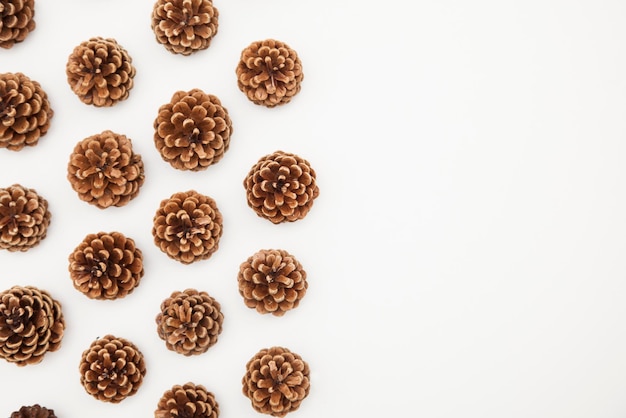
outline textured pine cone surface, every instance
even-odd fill
[[[246,193],[248,205],[261,217],[265,218],[276,224],[284,222],[293,222],[304,218],[312,207],[314,200],[319,194],[319,188],[316,181],[316,174],[308,161],[294,154],[281,151],[277,151],[261,158],[250,170],[246,176],[243,183]]]
[[[171,258],[184,264],[188,264],[201,260],[210,258],[218,248],[220,239],[223,231],[222,225],[223,219],[215,201],[211,197],[201,194],[194,190],[183,192],[177,192],[167,199],[162,200],[153,219],[153,225],[152,232],[155,244],[166,254]]]
[[[35,0],[19,0],[3,1],[0,2],[0,47],[7,49],[11,48],[17,43],[24,41],[30,32],[34,30],[36,26],[34,18],[35,12]]]
[[[93,342],[82,354],[79,366],[80,382],[88,394],[103,402],[118,403],[138,392],[146,373],[146,368],[143,354],[133,343],[126,339],[113,336],[109,334]]]
[[[14,411],[9,418],[57,418],[54,412],[54,410],[43,407],[37,404],[30,406],[22,406],[18,411]]]
[[[134,153],[131,139],[122,134],[116,133],[106,129],[101,133],[90,136],[77,143],[72,152],[69,159],[67,178],[81,200],[103,209],[113,206],[120,207],[126,205],[139,194],[140,188],[145,181],[144,165],[141,155]]]
[[[0,248],[13,252],[19,251],[24,252],[36,246],[46,237],[51,218],[47,200],[38,194],[35,189],[30,189],[18,184],[5,188],[0,188]]]
[[[310,388],[309,365],[297,354],[284,347],[273,347],[261,350],[246,364],[246,373],[242,379],[243,393],[251,402],[252,407],[258,412],[281,417],[299,408],[303,400],[308,396]]]
[[[0,357],[19,366],[23,366],[40,363],[46,353],[58,350],[61,344],[65,328],[65,322],[62,311],[61,304],[46,291],[32,286],[15,286],[0,293]]]
[[[47,133],[54,113],[51,107],[47,94],[38,82],[31,79],[22,73],[0,73],[0,148],[5,148],[12,151],[18,151],[27,146],[33,146],[37,145],[41,137]]]
[[[69,56],[66,65],[66,71],[67,81],[72,90],[83,103],[100,107],[110,107],[128,98],[130,91],[133,87],[136,70],[132,63],[132,59],[128,52],[113,38],[93,37],[75,47]]]
[[[301,61],[296,51],[283,42],[273,39],[253,42],[241,52],[240,60],[236,68],[238,87],[253,103],[271,108],[279,105],[283,105],[291,101],[294,96],[301,90],[301,84],[304,77]]]
[[[205,169],[221,160],[224,154],[228,150],[233,129],[231,120],[227,111],[216,96],[204,93],[201,89],[193,89],[189,91],[179,91],[174,94],[170,102],[161,106],[154,122],[154,139],[155,145],[162,158],[173,167],[180,170],[200,171]]]
[[[170,389],[164,392],[158,403],[157,408],[154,413],[155,418],[217,418],[219,415],[219,405],[213,393],[209,391],[202,385],[189,382],[182,385],[175,385]]]

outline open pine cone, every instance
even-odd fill
[[[35,11],[35,0],[13,0],[11,1],[0,1],[0,47],[7,49],[13,48],[14,44],[24,41],[28,34],[34,30],[36,26],[34,19]]]
[[[319,194],[319,189],[316,182],[316,173],[311,167],[308,161],[294,154],[277,151],[261,158],[251,169],[245,178],[243,184],[246,190],[247,201],[249,206],[261,217],[265,218],[276,224],[284,222],[291,222],[304,218],[312,206],[314,200]]]
[[[40,138],[47,133],[54,113],[51,107],[46,93],[38,82],[33,80],[21,73],[2,73],[0,77],[0,148],[6,148],[13,151],[18,151],[27,146],[36,146]]]
[[[177,192],[169,198],[162,201],[154,217],[152,231],[155,244],[171,258],[185,264],[189,264],[196,261],[210,258],[217,249],[222,233],[222,216],[215,201],[211,197],[203,195],[193,190],[183,192]]]
[[[310,372],[308,364],[297,354],[283,347],[273,347],[260,350],[246,365],[246,373],[242,379],[244,395],[250,399],[253,408],[258,412],[280,417],[299,408],[303,400],[308,396],[310,388]]]
[[[157,408],[154,414],[155,418],[217,418],[219,415],[219,406],[213,393],[209,392],[204,386],[189,382],[183,385],[175,385],[163,394],[158,403]]]
[[[200,171],[219,161],[228,149],[232,132],[232,122],[227,111],[216,96],[207,94],[199,89],[193,89],[187,92],[183,91],[176,92],[169,103],[161,106],[154,122],[155,133],[154,138],[155,145],[164,160],[170,163],[172,167],[182,170]]]
[[[125,205],[137,196],[144,181],[144,166],[141,156],[133,152],[132,141],[124,135],[106,130],[101,133],[90,136],[77,143],[70,157],[67,177],[73,189],[77,192],[80,199],[102,209],[112,206],[120,207]]]
[[[14,411],[9,418],[57,418],[54,412],[54,410],[43,407],[37,404],[30,406],[22,406],[18,411]]]
[[[236,71],[239,89],[255,104],[265,106],[269,108],[288,103],[300,91],[303,78],[302,65],[297,53],[285,43],[274,39],[253,42],[243,50]]]
[[[83,103],[93,105],[97,107],[110,107],[127,98],[133,86],[133,79],[136,73],[136,69],[132,64],[132,59],[126,50],[114,39],[110,38],[94,37],[80,44],[74,48],[68,59],[66,66],[66,74],[68,83],[73,91]]]
[[[173,53],[188,55],[201,50],[207,49],[218,30],[218,11],[211,0],[157,0],[153,8],[151,26],[158,42],[164,45],[166,49]]]
[[[6,249],[12,252],[20,251],[24,252],[38,245],[46,236],[51,217],[47,200],[41,196],[33,189],[27,188],[18,184],[5,188],[0,188],[0,249]]]
[[[88,394],[101,401],[113,403],[118,403],[137,392],[143,381],[146,371],[145,361],[143,355],[133,343],[123,338],[119,338],[112,335],[107,335],[104,337],[96,340],[82,354],[79,366],[80,376],[80,382]]]
[[[47,352],[53,352],[59,349],[64,333],[65,323],[60,303],[54,299],[47,291],[31,286],[15,286],[0,293],[0,357],[19,366],[40,363]]]

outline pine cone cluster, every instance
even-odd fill
[[[31,286],[15,286],[0,293],[0,357],[19,366],[40,363],[47,352],[54,352],[60,347],[64,333],[65,323],[60,303],[54,299],[47,291]]]
[[[143,355],[133,343],[123,338],[116,337],[109,334],[93,342],[82,354],[79,366],[80,376],[80,382],[88,394],[103,402],[118,403],[137,392],[142,383],[146,373],[146,368]]]
[[[197,171],[203,170],[222,159],[229,147],[230,139],[233,130],[232,123],[227,111],[216,96],[207,94],[199,89],[193,89],[189,91],[179,91],[175,93],[169,103],[161,106],[154,122],[155,133],[154,138],[155,145],[164,161],[168,162],[174,169]]]
[[[51,218],[47,200],[38,194],[34,189],[30,189],[18,184],[5,188],[0,188],[0,249],[6,249],[11,252],[26,251],[36,246],[46,237]]]
[[[125,205],[138,195],[145,178],[143,161],[140,155],[133,152],[132,141],[124,135],[106,130],[101,133],[90,136],[77,143],[70,157],[67,177],[73,189],[77,192],[80,199],[102,209],[112,206],[120,207]]]
[[[246,373],[242,379],[244,395],[250,399],[253,408],[258,412],[280,417],[299,408],[303,400],[308,396],[310,388],[309,366],[299,355],[283,347],[273,347],[260,350],[246,365]]]
[[[253,103],[270,108],[288,103],[301,89],[301,84],[303,79],[302,64],[296,51],[283,42],[273,39],[258,41],[252,43],[242,51],[239,63],[236,68],[238,87]]]
[[[319,194],[319,189],[316,182],[316,173],[311,167],[308,161],[294,154],[277,151],[261,158],[251,169],[245,178],[243,183],[246,191],[248,205],[261,217],[265,218],[276,224],[284,222],[292,222],[304,218],[311,208],[315,199]]]
[[[11,1],[4,1],[0,2],[0,47],[7,49],[11,48],[17,43],[24,41],[28,34],[34,30],[36,26],[34,19],[35,11],[35,0],[13,0]]]
[[[215,201],[211,197],[203,195],[194,190],[183,192],[177,192],[169,198],[162,201],[153,219],[153,226],[152,231],[155,243],[167,256],[184,264],[188,264],[201,260],[210,258],[217,249],[223,231],[222,226],[223,219]]]
[[[47,133],[54,113],[52,109],[46,93],[38,82],[30,79],[27,75],[19,73],[0,73],[0,148],[5,148],[12,151],[18,151],[27,146],[36,146],[40,138]]]
[[[22,406],[18,411],[14,411],[9,418],[57,418],[54,412],[54,410],[43,407],[37,404],[30,406]]]
[[[75,288],[92,299],[105,300],[110,300],[122,298],[131,293],[139,284],[144,274],[142,251],[137,248],[133,239],[127,237],[119,232],[99,232],[94,234],[88,234],[69,256],[69,272]]]
[[[132,58],[124,48],[114,39],[110,38],[94,37],[76,46],[70,55],[66,65],[66,74],[68,83],[73,91],[83,103],[100,107],[110,107],[127,98],[133,86],[133,79],[136,73],[136,69],[132,64]]]
[[[157,408],[154,414],[155,418],[217,418],[220,412],[218,404],[213,393],[209,392],[203,385],[196,384],[189,382],[183,385],[175,385],[163,394],[158,403]]]

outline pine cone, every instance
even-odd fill
[[[291,222],[304,218],[309,211],[315,198],[319,195],[319,189],[316,183],[316,174],[307,161],[296,155],[279,151],[261,158],[251,169],[244,180],[244,186],[246,190],[248,205],[260,216],[267,219],[276,224],[287,221]]]
[[[47,133],[54,113],[51,107],[46,93],[38,82],[33,80],[21,73],[2,73],[0,77],[0,148],[6,148],[13,151],[18,151],[27,146],[34,146],[38,144],[39,139]]]
[[[216,96],[207,94],[199,89],[193,89],[187,92],[181,91],[176,92],[169,103],[160,107],[158,115],[154,123],[154,142],[163,159],[176,169],[196,171],[204,170],[209,166],[218,162],[228,149],[233,128],[232,123],[227,111]]]
[[[90,298],[101,300],[122,298],[131,293],[139,284],[144,274],[142,253],[140,249],[136,248],[134,240],[125,236],[119,232],[108,233],[101,232],[87,235],[81,243],[69,256],[69,272],[75,288]]]
[[[24,252],[38,245],[46,236],[51,217],[47,200],[38,194],[35,190],[24,187],[17,183],[7,188],[0,188],[0,249],[6,249],[12,252],[20,251]]]
[[[164,340],[168,349],[187,356],[202,354],[217,343],[218,337],[222,330],[223,317],[220,304],[206,292],[193,289],[188,289],[182,292],[176,291],[172,293],[170,297],[164,300],[161,305],[161,312],[156,316],[157,331],[160,338]]]
[[[248,258],[239,268],[238,281],[239,293],[243,296],[246,306],[256,309],[261,314],[271,313],[276,316],[282,316],[286,312],[298,306],[300,301],[306,293],[308,285],[305,272],[298,260],[286,251],[279,249],[272,249],[268,250],[261,250]]]
[[[80,376],[80,381],[87,393],[99,400],[112,403],[118,403],[137,392],[142,383],[146,373],[146,369],[143,355],[133,343],[123,338],[118,338],[112,335],[108,335],[93,342],[88,349],[83,352],[79,366]]]
[[[19,366],[40,363],[47,352],[54,352],[60,347],[64,332],[65,324],[60,303],[51,297],[47,291],[31,286],[15,286],[0,293],[0,357]]]
[[[247,371],[242,380],[243,386],[243,392],[250,400],[254,409],[258,412],[280,417],[299,408],[303,400],[308,396],[310,388],[309,366],[300,356],[283,347],[274,347],[261,350],[246,364]]]
[[[218,248],[219,240],[222,234],[222,216],[215,202],[211,197],[200,194],[194,190],[179,192],[174,194],[168,199],[163,200],[154,217],[152,231],[155,244],[170,257],[184,264],[189,264],[199,260],[208,259]]]
[[[171,389],[166,391],[159,400],[157,408],[154,414],[155,418],[217,418],[219,415],[219,406],[214,395],[203,386],[189,382],[183,385],[174,385]]]
[[[35,10],[34,0],[13,0],[8,2],[4,1],[0,2],[0,47],[7,49],[13,48],[14,44],[24,41],[28,34],[35,29],[36,25],[34,20]]]
[[[74,48],[68,59],[66,66],[67,81],[74,92],[83,103],[93,105],[97,107],[110,107],[127,98],[133,86],[133,79],[136,73],[136,69],[132,64],[132,59],[126,50],[114,39],[110,38],[94,37],[80,44]]]
[[[297,53],[286,44],[280,41],[272,39],[254,42],[242,51],[240,60],[236,69],[239,89],[254,103],[258,105],[263,105],[269,108],[288,103],[300,91],[303,78],[302,65]]]
[[[19,410],[12,413],[10,418],[57,418],[54,412],[54,410],[43,407],[37,404],[31,406],[22,406]]]
[[[101,133],[90,136],[77,143],[70,157],[67,177],[72,187],[78,194],[80,199],[103,209],[113,206],[121,207],[127,204],[137,196],[144,181],[144,166],[141,156],[133,152],[132,141],[124,135],[106,130]]]

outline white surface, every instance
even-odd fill
[[[24,43],[0,53],[0,72],[20,71],[39,81],[48,93],[55,112],[50,131],[36,147],[15,153],[0,149],[0,179],[3,186],[19,182],[48,198],[53,216],[47,239],[25,254],[0,252],[1,288],[30,284],[49,290],[63,305],[67,328],[62,347],[39,364],[22,368],[0,361],[0,416],[35,402],[53,409],[62,418],[126,416],[150,417],[165,389],[190,381],[204,385],[217,396],[223,418],[258,417],[240,390],[246,361],[260,348],[282,344],[301,354],[311,365],[312,390],[293,418],[368,416],[443,418],[476,417],[618,418],[626,416],[626,196],[626,117],[626,3],[622,1],[552,0],[448,0],[409,2],[319,1],[315,2],[214,0],[220,12],[220,29],[209,49],[188,58],[171,54],[155,41],[149,21],[153,1],[37,0],[37,28]],[[203,173],[177,172],[161,160],[152,141],[155,112],[175,91],[196,87],[217,95],[229,111],[235,127],[230,149],[223,160]],[[100,210],[79,200],[65,178],[67,160],[76,141],[107,128],[128,135],[146,164],[146,181],[138,197],[125,207]],[[242,179],[257,158],[281,148],[308,159],[317,172],[321,193],[307,219],[278,227],[258,217],[246,206]],[[127,298],[113,302],[91,301],[73,289],[67,270],[67,256],[88,232],[119,230],[135,240],[144,253],[146,273],[139,288]],[[215,198],[224,215],[224,233],[218,252],[209,260],[186,266],[169,259],[151,242],[152,217],[160,201],[175,192],[194,188]],[[128,50],[138,71],[129,100],[107,110],[80,104],[65,81],[65,61],[74,46],[92,36],[114,37]],[[261,316],[244,306],[235,284],[238,265],[259,248],[283,247],[297,256],[309,273],[310,288],[300,307],[281,318]],[[305,76],[301,93],[287,106],[270,110],[251,104],[237,88],[234,70],[241,50],[253,41],[272,37],[285,41],[301,55]],[[166,350],[153,325],[161,301],[172,292],[190,287],[206,290],[224,305],[224,330],[217,345],[203,355],[189,359]],[[78,364],[82,352],[97,337],[108,333],[132,339],[145,354],[148,372],[139,393],[114,406],[88,396],[79,383]]]

